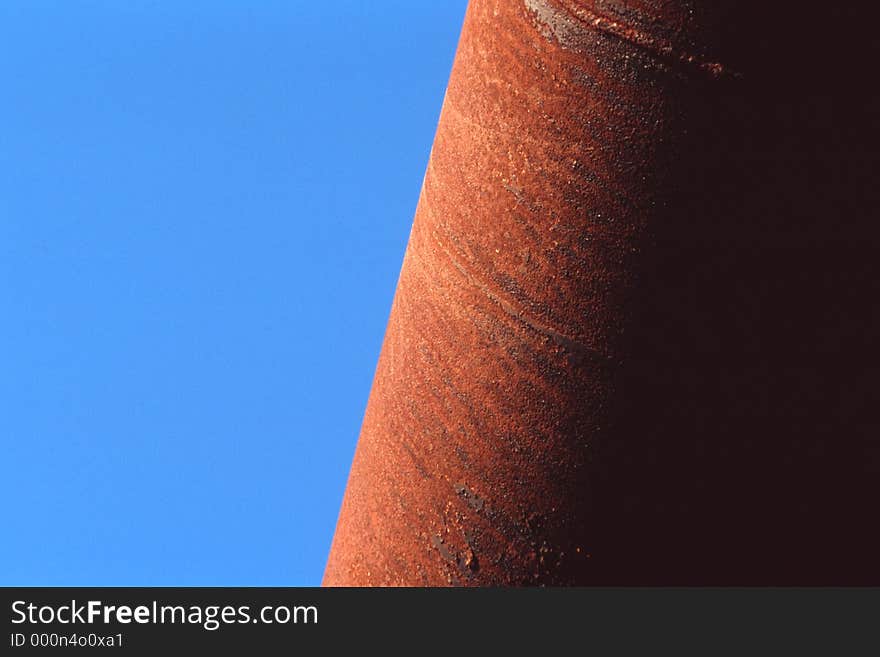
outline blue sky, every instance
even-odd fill
[[[320,582],[460,29],[466,0],[296,2],[286,1],[6,0],[0,4],[0,517],[0,585],[314,585]]]

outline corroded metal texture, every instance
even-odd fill
[[[325,576],[327,585],[688,584],[711,583],[880,583],[875,557],[880,551],[868,519],[878,498],[877,280],[876,90],[866,82],[876,40],[858,35],[858,16],[827,8],[821,14],[726,0],[472,0],[468,9]]]

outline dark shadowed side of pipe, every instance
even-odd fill
[[[869,21],[857,4],[660,0],[471,0],[465,20],[326,571],[325,585],[692,584],[880,584],[880,543],[874,526],[880,476],[880,320],[877,47]]]

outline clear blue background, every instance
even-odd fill
[[[288,1],[6,0],[0,4],[0,534],[0,585],[316,585],[321,578],[464,13],[465,0]]]

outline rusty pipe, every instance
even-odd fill
[[[391,585],[880,583],[873,557],[879,544],[864,527],[878,478],[874,334],[880,322],[869,299],[877,278],[877,195],[866,167],[876,159],[876,91],[847,81],[866,73],[872,40],[856,39],[858,16],[723,1],[698,3],[679,0],[472,0],[468,7],[326,570],[324,585]]]

